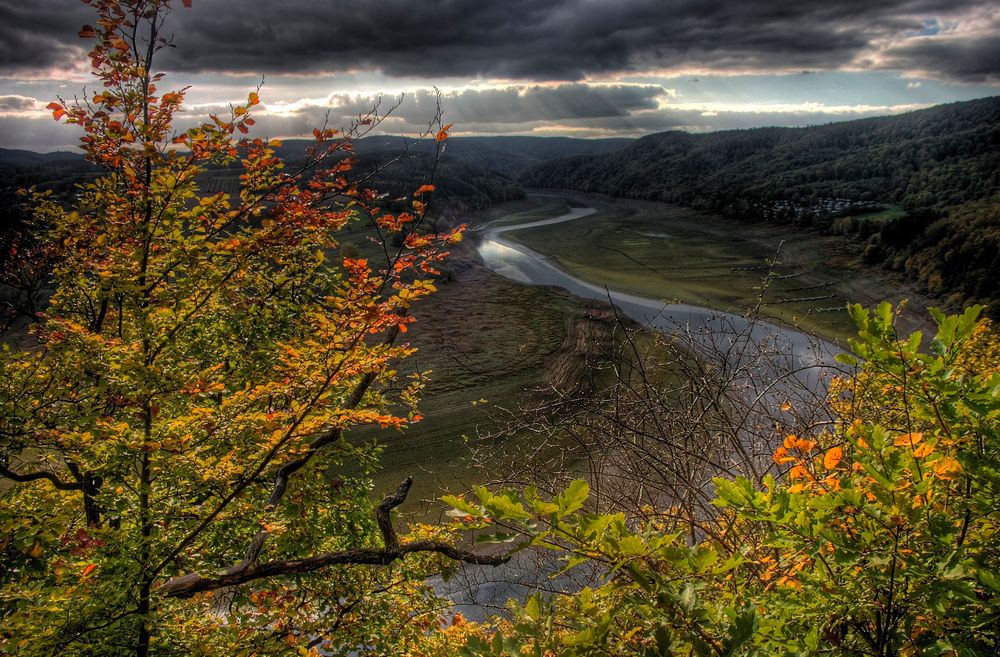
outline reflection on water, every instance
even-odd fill
[[[581,298],[611,302],[627,316],[643,325],[665,333],[683,331],[716,345],[727,340],[731,346],[739,342],[757,347],[754,351],[765,349],[770,353],[784,354],[786,369],[796,379],[817,391],[824,389],[837,351],[834,345],[786,326],[778,326],[732,313],[689,304],[673,303],[618,291],[580,279],[564,271],[540,254],[521,244],[512,242],[500,235],[505,232],[570,221],[588,216],[596,211],[591,208],[576,208],[568,213],[549,219],[488,229],[477,249],[485,265],[502,276],[520,283],[560,287]],[[738,348],[730,353],[746,353]]]
[[[497,241],[491,239],[483,242],[478,246],[478,251],[482,259],[490,269],[504,277],[525,284],[532,284],[533,282],[529,274],[522,266],[530,261],[530,257],[517,249]]]

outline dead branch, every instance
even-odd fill
[[[158,594],[170,598],[188,598],[198,593],[239,585],[262,578],[302,574],[316,571],[332,565],[369,565],[384,566],[413,553],[438,553],[453,560],[471,564],[496,566],[508,562],[510,554],[482,554],[462,549],[441,541],[423,540],[400,542],[392,525],[390,515],[391,511],[405,501],[413,479],[408,477],[392,495],[385,498],[376,508],[375,516],[382,535],[384,548],[356,548],[297,559],[283,560],[262,563],[244,562],[215,576],[204,577],[196,573],[189,574],[172,578],[158,588]]]

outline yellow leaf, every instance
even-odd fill
[[[924,457],[934,452],[934,447],[927,443],[923,443],[916,448],[913,453],[914,456],[920,458]]]

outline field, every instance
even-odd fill
[[[849,301],[869,304],[884,298],[897,302],[903,295],[898,281],[889,281],[877,273],[860,267],[843,237],[797,232],[794,228],[762,224],[742,224],[670,205],[608,198],[603,196],[566,193],[570,203],[595,207],[599,213],[570,223],[549,225],[504,234],[555,260],[560,266],[581,279],[668,302],[678,301],[741,313],[761,301],[765,315],[839,341],[855,332],[844,307]],[[536,214],[558,214],[562,205],[558,198],[538,197]]]

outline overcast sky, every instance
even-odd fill
[[[169,75],[161,86],[190,86],[186,121],[196,121],[229,102],[240,100],[264,78],[258,124],[261,134],[279,137],[305,136],[328,115],[333,126],[344,124],[382,97],[384,107],[403,94],[403,103],[381,127],[391,134],[418,132],[434,114],[434,88],[441,90],[446,121],[455,123],[454,135],[635,136],[671,129],[698,131],[770,125],[800,126],[905,111],[929,105],[1000,94],[1000,3],[990,0],[366,0],[194,0],[191,10],[177,2],[166,28],[177,48],[163,52],[158,64]],[[87,42],[76,35],[82,25],[95,22],[90,9],[78,0],[0,0],[0,147],[45,150],[74,148],[76,133],[55,124],[43,107],[58,95],[70,97],[89,83],[86,61]]]

